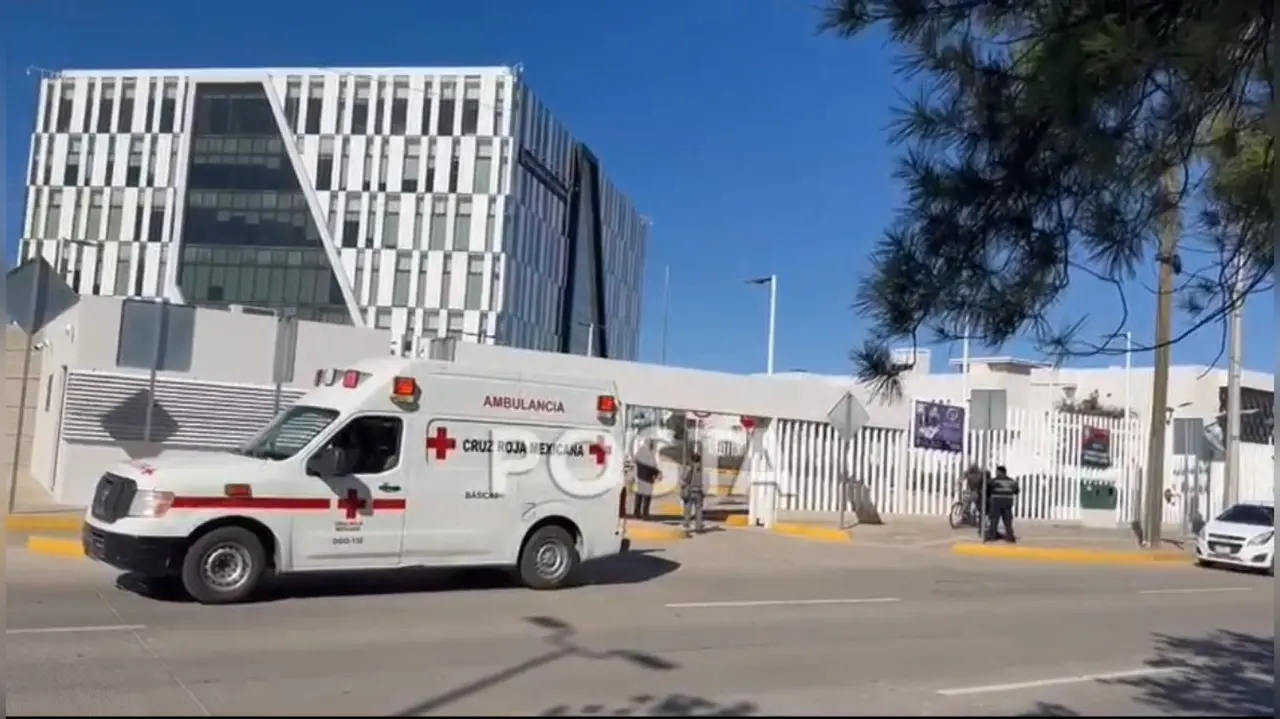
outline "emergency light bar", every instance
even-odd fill
[[[366,374],[356,370],[346,370],[338,368],[318,369],[315,374],[314,385],[318,387],[329,387],[340,384],[345,389],[356,389]]]

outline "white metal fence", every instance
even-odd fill
[[[914,448],[911,431],[866,427],[854,442],[842,442],[830,427],[790,421],[776,423],[779,478],[783,509],[806,511],[838,511],[842,500],[839,481],[845,473],[864,485],[881,513],[893,515],[944,515],[959,495],[962,474],[968,461],[990,468],[1004,464],[1020,481],[1023,490],[1014,512],[1026,519],[1073,521],[1082,520],[1081,489],[1083,483],[1113,487],[1116,493],[1115,521],[1118,525],[1139,518],[1146,453],[1146,431],[1138,421],[1082,416],[1056,412],[1036,413],[1011,409],[1007,429],[970,432],[966,454]],[[1189,525],[1220,510],[1222,463],[1169,454],[1165,459],[1166,470],[1164,516],[1167,523]],[[1259,499],[1274,496],[1274,446],[1245,444],[1242,449],[1241,499]],[[1085,449],[1086,433],[1104,432],[1109,446],[1103,454]]]

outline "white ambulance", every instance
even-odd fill
[[[511,372],[473,371],[450,362],[378,358],[347,368],[317,372],[316,387],[234,452],[198,458],[161,457],[122,464],[100,478],[85,519],[82,542],[87,557],[149,578],[179,578],[186,591],[201,603],[231,603],[250,597],[266,577],[282,573],[427,567],[496,566],[512,568],[526,586],[544,590],[564,586],[579,563],[627,550],[620,512],[623,434],[626,429],[614,384]]]

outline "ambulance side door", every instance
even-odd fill
[[[404,551],[406,563],[479,564],[501,561],[495,534],[505,536],[518,529],[518,505],[514,490],[491,481],[495,448],[494,425],[490,422],[472,419],[434,417],[426,424],[425,462],[415,473],[407,510]]]
[[[314,483],[317,494],[331,499],[329,512],[298,513],[293,525],[293,552],[295,568],[300,570],[388,568],[400,565],[406,513],[406,501],[411,475],[406,456],[415,445],[408,443],[407,424],[412,424],[412,417],[393,413],[371,412],[352,416],[311,454],[316,454],[324,447],[341,446],[347,454],[352,467],[342,475],[325,477],[308,474],[307,479]]]

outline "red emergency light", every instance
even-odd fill
[[[418,394],[418,386],[415,378],[399,376],[393,379],[392,390],[392,398],[398,400],[415,400]]]
[[[740,419],[740,423],[743,428],[748,431],[754,429],[757,424],[755,417],[743,416]]]
[[[608,395],[600,395],[597,399],[597,408],[598,418],[603,425],[610,426],[614,425],[617,421],[618,403],[615,397]]]

